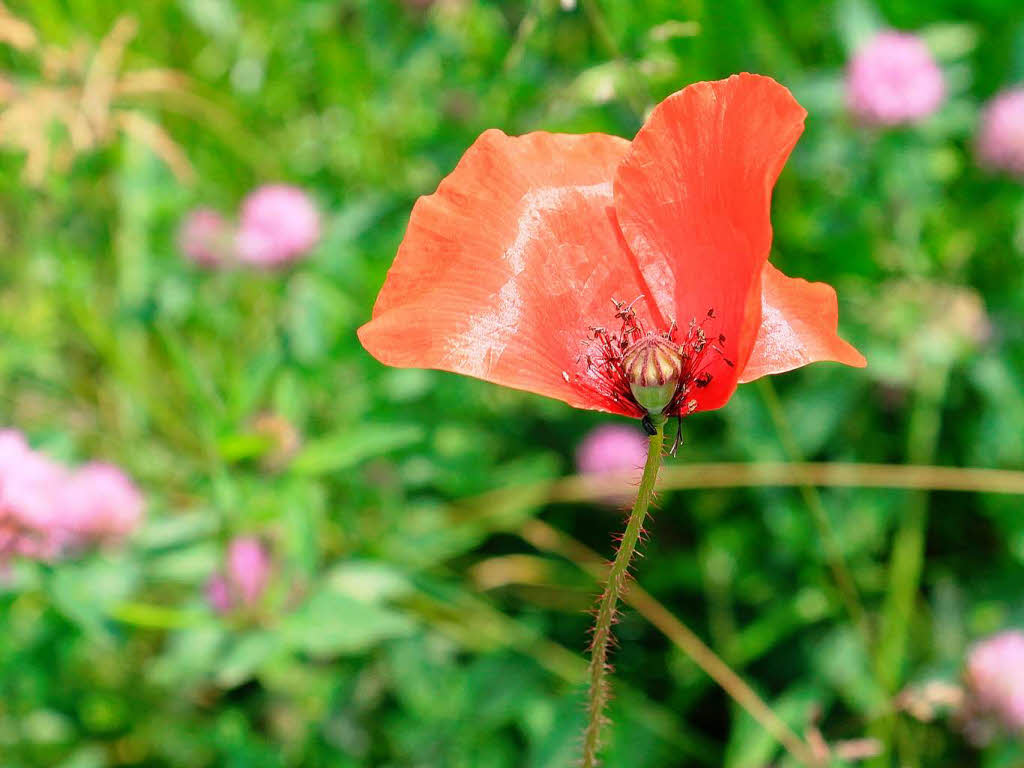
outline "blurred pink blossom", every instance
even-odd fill
[[[143,511],[142,497],[128,478],[119,469],[107,464],[90,464],[74,471],[31,449],[21,434],[14,430],[2,430],[0,434],[0,560],[16,556],[50,561],[70,552],[123,538],[137,526]]]
[[[233,241],[232,227],[219,212],[210,208],[202,207],[190,212],[183,221],[178,234],[179,247],[185,256],[200,266],[209,267],[218,266],[231,256]]]
[[[855,116],[868,125],[890,126],[919,121],[935,113],[945,98],[945,84],[943,74],[922,39],[912,34],[886,30],[876,35],[856,52],[848,66],[846,80],[847,103]]]
[[[248,195],[242,204],[236,239],[237,256],[240,261],[254,265],[268,267],[281,265],[301,257],[315,245],[320,236],[320,219],[318,211],[312,199],[299,187],[281,184],[272,184],[259,187]]]
[[[262,595],[268,582],[270,570],[270,561],[268,553],[260,540],[254,537],[237,537],[230,543],[227,555],[227,575],[235,587],[243,603],[250,605],[256,602]]]
[[[982,115],[980,131],[977,140],[977,150],[982,164],[992,169],[1006,171],[1017,176],[1024,176],[1024,87],[1016,87],[1002,92],[994,97],[985,108]]]
[[[135,529],[141,520],[144,505],[142,497],[130,479],[118,468],[112,465],[98,462],[87,464],[73,472],[64,483],[64,515],[72,532],[81,539],[90,543],[113,542],[121,540]]]
[[[636,471],[638,477],[646,460],[648,441],[638,430],[623,425],[612,424],[596,427],[584,437],[577,450],[577,468],[581,474],[596,475]]]
[[[251,607],[260,600],[268,584],[272,566],[269,554],[265,546],[257,537],[243,536],[233,539],[229,544],[226,553],[224,571],[216,574],[207,582],[206,591],[207,600],[217,613],[227,613],[240,606]]]
[[[992,718],[1011,731],[1024,732],[1024,632],[1017,630],[1007,630],[989,637],[973,647],[968,656],[965,675],[971,711],[975,717]],[[983,732],[978,727],[973,732]]]
[[[215,611],[220,614],[225,614],[230,613],[233,608],[234,604],[230,588],[226,579],[223,575],[218,573],[212,576],[208,581],[206,585],[206,597],[208,602]]]
[[[55,558],[67,543],[68,532],[61,518],[57,494],[65,479],[64,469],[44,455],[32,450],[18,431],[4,429],[0,434],[0,557],[5,559],[13,555],[46,560]]]

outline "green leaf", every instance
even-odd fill
[[[974,24],[949,22],[930,25],[924,29],[921,33],[927,45],[938,60],[943,61],[950,61],[962,58],[968,55],[976,48],[979,36],[978,30]]]
[[[579,691],[574,691],[557,702],[545,701],[535,701],[526,714],[526,727],[530,742],[528,765],[532,768],[562,768],[576,763],[580,756],[580,736],[585,725],[585,720]]]
[[[188,612],[158,605],[136,602],[124,602],[114,607],[111,611],[111,617],[122,623],[145,629],[176,629],[194,624],[201,620],[201,614]]]
[[[237,687],[253,677],[264,662],[282,649],[283,645],[280,639],[273,633],[266,630],[246,633],[230,644],[224,656],[220,661],[216,677],[217,684],[225,688]]]
[[[884,28],[888,26],[876,7],[868,0],[841,0],[836,7],[836,20],[837,30],[847,54],[852,54],[868,40]]]
[[[206,538],[215,532],[219,524],[215,513],[211,510],[203,510],[166,517],[153,517],[147,518],[145,525],[134,537],[134,544],[149,551],[175,547]]]
[[[405,575],[395,568],[386,563],[367,561],[350,561],[332,568],[325,577],[325,582],[335,592],[366,602],[379,602],[403,596],[409,593],[412,587]]]
[[[267,435],[253,432],[242,432],[221,436],[217,441],[218,452],[225,461],[236,462],[259,458],[269,452],[275,446],[272,438]]]
[[[224,627],[212,620],[172,633],[169,637],[165,651],[152,662],[148,672],[148,679],[156,685],[172,687],[176,690],[195,682],[207,680],[218,667],[222,647],[227,637]]]
[[[743,710],[735,706],[736,716],[729,743],[727,747],[724,768],[759,768],[771,764],[773,759],[782,749],[777,740]],[[793,731],[799,733],[807,722],[809,713],[814,705],[820,702],[820,692],[802,688],[793,688],[786,692],[774,702],[770,702],[771,707],[782,720],[790,724]]]
[[[134,591],[139,575],[137,567],[122,558],[112,559],[97,557],[74,563],[64,563],[57,567],[50,586],[54,603],[63,614],[89,632],[100,633],[106,631],[106,622],[113,606],[127,598]]]
[[[315,476],[333,473],[350,468],[368,459],[395,451],[421,441],[424,437],[424,429],[417,425],[382,425],[362,427],[342,432],[308,443],[292,462],[291,471],[306,476]]]
[[[390,608],[360,601],[348,596],[328,591],[319,591],[282,623],[281,634],[288,647],[319,657],[326,657],[362,653],[386,640],[407,635],[415,629],[415,624],[410,618]]]

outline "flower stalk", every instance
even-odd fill
[[[641,535],[660,466],[661,466],[665,418],[662,414],[651,414],[650,419],[655,431],[649,438],[648,453],[636,500],[630,513],[626,529],[608,575],[605,590],[600,600],[593,632],[588,676],[589,690],[587,709],[587,723],[583,740],[583,768],[596,767],[602,727],[607,723],[604,713],[609,697],[608,682],[608,652],[617,605],[629,577],[629,567]]]

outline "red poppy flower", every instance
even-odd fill
[[[371,321],[358,330],[363,346],[385,365],[442,369],[559,399],[575,407],[639,417],[658,411],[670,416],[722,407],[740,383],[826,359],[861,367],[866,360],[837,334],[837,299],[831,286],[787,277],[767,262],[771,245],[770,202],[773,185],[802,130],[806,113],[786,88],[766,77],[744,74],[726,80],[693,84],[658,105],[632,142],[614,136],[534,133],[512,138],[495,129],[483,133],[435,192],[415,204],[406,235],[375,305]]]

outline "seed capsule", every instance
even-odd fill
[[[682,356],[677,346],[664,337],[656,334],[651,334],[635,342],[624,351],[622,358],[622,365],[632,393],[638,404],[651,413],[661,413],[670,402],[675,394],[682,373],[683,365]]]

